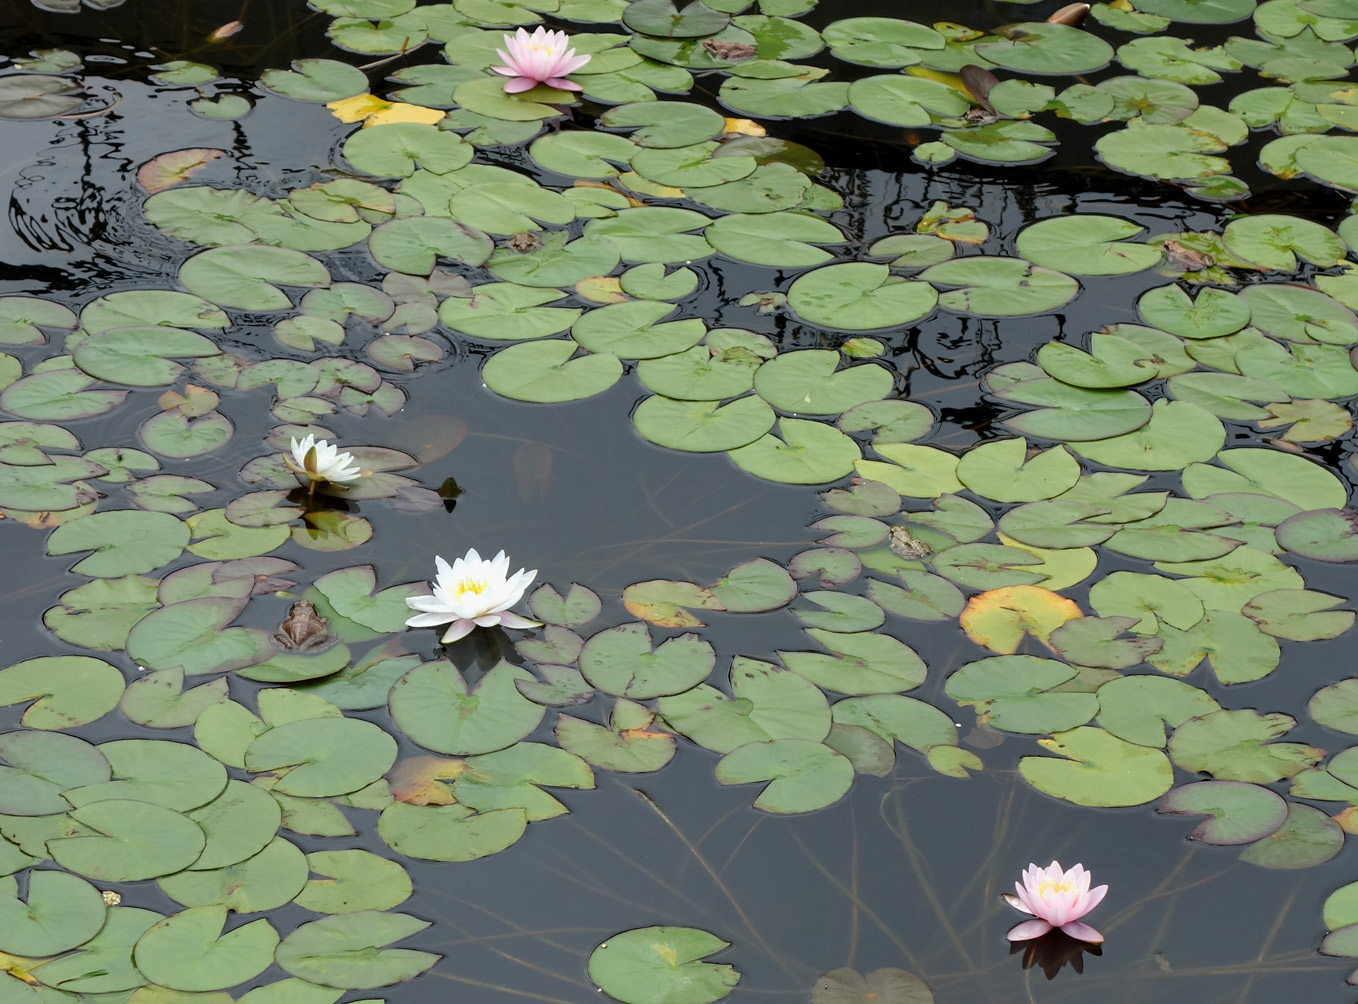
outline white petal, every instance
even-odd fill
[[[405,621],[406,626],[418,628],[425,627],[435,627],[448,622],[450,618],[447,614],[435,612],[427,612],[413,615]]]

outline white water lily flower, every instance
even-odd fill
[[[1022,884],[1016,883],[1016,895],[1005,894],[1003,898],[1013,907],[1036,918],[1018,924],[1007,933],[1009,941],[1021,941],[1041,937],[1054,928],[1059,928],[1072,938],[1095,944],[1103,942],[1101,933],[1079,921],[1102,901],[1108,889],[1107,884],[1090,889],[1091,873],[1078,863],[1064,872],[1059,863],[1055,861],[1045,869],[1033,863],[1024,871]]]
[[[476,626],[487,627],[498,625],[511,628],[536,627],[540,623],[510,612],[508,608],[518,602],[537,573],[536,569],[529,571],[522,569],[508,576],[509,559],[501,549],[492,560],[484,560],[473,547],[464,557],[455,559],[451,566],[441,557],[436,556],[437,575],[432,594],[406,598],[408,606],[420,612],[405,621],[408,627],[431,627],[453,622],[441,638],[442,643],[449,644],[465,636]]]
[[[337,447],[324,440],[316,441],[314,435],[309,434],[300,441],[293,437],[290,442],[291,458],[283,458],[289,469],[306,478],[313,484],[323,482],[339,485],[357,479],[361,473],[361,468],[355,465],[351,453],[340,453]]]

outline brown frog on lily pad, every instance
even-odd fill
[[[282,623],[279,631],[272,636],[274,641],[284,650],[303,652],[315,651],[331,644],[335,640],[327,633],[328,620],[319,615],[314,605],[310,601],[300,600],[291,605],[288,616]]]

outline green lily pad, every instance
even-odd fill
[[[453,220],[436,217],[409,217],[385,223],[373,230],[369,238],[369,249],[376,262],[392,270],[415,275],[429,275],[441,257],[473,266],[483,264],[492,253],[493,243],[487,235],[470,226]]]
[[[76,370],[56,370],[35,374],[10,384],[0,395],[0,408],[17,417],[36,420],[71,420],[98,416],[114,409],[125,399],[128,391],[90,390],[98,381],[94,378]]]
[[[1131,243],[1126,240],[1143,232],[1144,228],[1130,220],[1092,214],[1079,214],[1042,220],[1025,228],[1019,235],[1016,244],[1017,253],[1037,265],[1075,275],[1098,276],[1127,274],[1149,268],[1160,260],[1162,252],[1153,245]]]
[[[968,488],[980,496],[1002,502],[1030,502],[1056,497],[1071,488],[1079,478],[1079,464],[1065,448],[1057,446],[1028,458],[1026,439],[1018,438],[984,443],[963,454],[957,465],[957,478]]]
[[[1080,288],[1078,281],[1063,273],[1034,265],[1022,259],[985,256],[973,256],[949,260],[930,267],[919,275],[920,280],[942,286],[959,287],[939,292],[938,302],[941,307],[960,313],[986,317],[1005,317],[1050,312],[1074,299]]]
[[[1146,425],[1152,415],[1152,404],[1138,393],[1128,390],[1108,390],[1074,387],[1051,378],[1029,378],[994,392],[999,399],[1039,407],[1037,411],[1023,412],[1005,419],[1004,425],[1023,434],[1070,442],[1079,442],[1106,439],[1132,432]]]
[[[893,389],[894,377],[889,370],[874,364],[861,365],[838,369],[839,353],[828,350],[805,350],[783,353],[761,365],[754,375],[755,392],[771,405],[785,412],[807,415],[837,415],[857,405],[887,397]]]
[[[1215,779],[1267,783],[1290,777],[1323,759],[1323,751],[1295,743],[1273,743],[1269,741],[1286,733],[1296,724],[1295,719],[1280,713],[1262,715],[1252,710],[1222,710],[1180,725],[1169,741],[1169,752],[1175,763],[1187,770],[1210,773]]]
[[[550,339],[512,345],[500,351],[486,363],[482,370],[482,378],[490,389],[504,396],[518,400],[551,403],[579,400],[601,393],[619,380],[622,374],[622,363],[611,353],[575,355],[580,346],[570,339]]]
[[[1335,475],[1322,466],[1299,456],[1265,448],[1238,448],[1221,451],[1216,458],[1225,468],[1202,463],[1189,466],[1183,473],[1184,487],[1193,498],[1201,498],[1220,493],[1249,493],[1284,499],[1304,510],[1337,509],[1345,505],[1347,490]]]
[[[715,664],[715,653],[708,643],[689,633],[664,642],[653,650],[648,629],[641,623],[630,623],[598,633],[587,640],[579,657],[580,670],[590,684],[606,693],[635,700],[681,693],[706,679]]]
[[[47,553],[52,554],[70,554],[77,551],[94,552],[73,565],[71,570],[86,575],[107,578],[139,572],[148,572],[177,558],[188,542],[188,528],[178,519],[165,513],[141,512],[129,509],[91,514],[73,522],[57,527],[47,539]]]
[[[329,914],[346,914],[366,910],[387,910],[398,906],[412,894],[410,877],[400,864],[359,849],[332,851],[319,851],[307,855],[307,865],[311,872],[322,877],[310,879],[296,898],[298,905],[315,912]]]
[[[272,789],[296,797],[324,797],[356,791],[383,776],[396,759],[396,743],[385,731],[369,722],[347,718],[315,718],[291,722],[272,728],[253,741],[245,751],[245,767],[251,771],[284,771]]]
[[[132,951],[136,942],[150,925],[161,919],[161,915],[148,910],[115,906],[107,911],[105,924],[96,936],[82,944],[78,951],[43,964],[38,978],[48,987],[62,987],[66,992],[98,994],[132,990],[143,985],[147,979],[133,966]]]
[[[214,342],[200,334],[171,327],[142,326],[109,329],[92,335],[80,342],[73,353],[76,365],[89,375],[108,382],[140,387],[167,385],[173,382],[185,369],[174,358],[214,356],[220,351]]]
[[[707,932],[692,928],[672,927],[651,927],[632,930],[615,935],[596,948],[590,955],[588,966],[590,978],[610,996],[627,1004],[710,1004],[725,997],[740,980],[740,975],[731,965],[708,963],[700,960],[729,947],[728,943]]]
[[[817,265],[832,259],[833,254],[813,245],[839,243],[845,238],[836,226],[818,217],[790,212],[728,213],[712,222],[707,228],[704,235],[713,248],[737,260],[770,267],[789,268]]]
[[[1255,0],[1148,0],[1137,8],[1150,14],[1166,17],[1176,21],[1191,23],[1230,23],[1248,18],[1255,8]]]
[[[260,912],[277,909],[287,903],[301,891],[306,881],[307,869],[305,857],[297,846],[284,838],[275,836],[261,850],[244,860],[218,868],[186,871],[161,878],[158,883],[162,892],[180,904],[190,907],[222,906],[238,913]],[[302,828],[294,812],[284,818],[289,828]],[[288,796],[277,796],[276,808],[281,809],[284,804],[299,805],[282,801]],[[265,797],[275,802],[266,792],[256,788]]]
[[[1177,815],[1205,815],[1209,817],[1188,835],[1188,839],[1215,845],[1230,845],[1251,843],[1277,831],[1287,818],[1289,803],[1275,792],[1257,785],[1233,781],[1202,781],[1181,786],[1168,793],[1157,808],[1157,813]]]
[[[637,376],[647,388],[672,400],[713,402],[738,396],[752,389],[758,358],[741,356],[733,358],[714,352],[710,345],[698,345],[677,354],[641,361],[637,368]]]
[[[1197,179],[1222,174],[1231,168],[1227,159],[1214,155],[1226,150],[1226,144],[1214,136],[1181,124],[1142,124],[1142,119],[1134,119],[1127,128],[1106,134],[1095,142],[1095,150],[1099,158],[1108,165],[1124,172],[1159,179]]]
[[[769,781],[754,803],[755,808],[778,814],[802,813],[825,807],[839,800],[851,786],[854,772],[850,760],[823,744],[801,739],[776,739],[765,742],[748,743],[727,754],[717,765],[716,775],[719,782],[726,785]]]
[[[1331,266],[1343,260],[1347,252],[1346,243],[1331,230],[1318,223],[1296,217],[1273,214],[1260,214],[1241,218],[1230,222],[1222,233],[1226,246],[1235,255],[1269,269],[1292,271],[1297,267],[1298,258],[1323,267]]]
[[[136,881],[171,874],[185,868],[197,859],[206,843],[203,831],[191,820],[174,810],[139,800],[111,799],[93,802],[77,808],[69,814],[82,828],[73,835],[56,837],[48,841],[48,850],[57,863],[71,871],[99,881]]]
[[[0,670],[0,707],[31,701],[20,722],[27,728],[53,730],[88,724],[102,717],[115,707],[123,694],[124,684],[122,673],[104,660],[83,656],[60,656],[29,659]]]
[[[478,814],[460,804],[419,806],[395,802],[382,811],[378,825],[378,833],[393,850],[413,858],[441,861],[469,861],[497,853],[512,845],[523,836],[527,823],[526,813],[521,807],[512,807]]]
[[[1024,655],[1006,655],[988,658],[966,664],[948,677],[945,688],[947,695],[960,704],[974,706],[981,720],[1005,731],[1034,734],[1062,731],[1086,724],[1093,718],[1100,705],[1094,695],[1085,693],[1047,692],[1075,677],[1075,669],[1059,661]]]
[[[105,922],[106,908],[98,890],[82,879],[68,873],[48,870],[34,870],[29,873],[27,899],[22,901],[17,895],[0,894],[0,951],[21,956],[53,956],[83,944],[99,932]]]
[[[223,905],[191,908],[157,922],[144,933],[134,948],[133,958],[138,969],[157,984],[181,991],[203,991],[223,989],[254,978],[270,965],[279,942],[278,934],[266,920],[259,920],[222,934],[228,911]]]
[[[605,239],[616,247],[623,260],[646,263],[690,262],[708,256],[712,250],[703,236],[691,232],[706,228],[711,221],[705,215],[689,210],[658,206],[625,209],[610,217],[588,221],[583,233],[586,239]],[[674,151],[657,151],[669,155]],[[602,269],[599,274],[605,274],[609,269]]]
[[[1283,589],[1258,594],[1242,608],[1242,612],[1256,623],[1264,632],[1277,637],[1298,641],[1309,641],[1333,638],[1347,631],[1353,626],[1356,614],[1351,610],[1332,610],[1345,601],[1339,597],[1309,590],[1289,590]]]
[[[1279,545],[1294,553],[1318,560],[1333,562],[1358,562],[1358,514],[1350,509],[1317,509],[1296,514],[1278,525],[1276,532]]]
[[[1344,841],[1344,832],[1335,821],[1318,809],[1308,805],[1290,802],[1286,820],[1277,830],[1241,851],[1241,860],[1264,867],[1280,869],[1296,869],[1310,867],[1331,859],[1341,851]],[[1327,948],[1322,942],[1321,952]]]
[[[277,949],[277,962],[287,972],[318,985],[358,989],[373,988],[411,979],[432,967],[441,956],[423,951],[385,947],[408,937],[429,926],[429,922],[405,914],[361,911],[325,918],[302,925],[286,937]]]
[[[1187,402],[1159,399],[1154,404],[1150,422],[1136,431],[1108,439],[1073,443],[1071,448],[1080,455],[1101,464],[1133,470],[1179,470],[1193,463],[1204,463],[1217,455],[1225,441],[1225,429],[1215,417],[1205,410]]]
[[[282,285],[313,288],[329,286],[330,273],[318,260],[302,252],[287,248],[256,245],[240,245],[211,248],[189,258],[179,269],[179,281],[191,292],[221,306],[241,309],[270,311],[287,309],[293,306],[291,299],[278,287]]]
[[[1098,688],[1098,724],[1117,737],[1143,746],[1164,748],[1166,744],[1165,725],[1176,729],[1189,720],[1204,716],[1220,709],[1218,703],[1206,692],[1181,681],[1152,675],[1134,675],[1111,680]]]
[[[0,118],[11,119],[28,119],[49,118],[66,114],[80,105],[83,99],[77,96],[81,88],[77,81],[63,77],[24,73],[7,75],[0,78]]]
[[[834,654],[799,651],[779,651],[779,656],[787,667],[823,689],[853,695],[903,692],[919,686],[926,676],[925,666],[913,649],[889,635],[870,632],[841,633],[812,628],[805,632]]]
[[[26,816],[48,815],[66,812],[71,806],[62,796],[63,792],[72,788],[101,783],[110,779],[111,769],[105,757],[91,744],[79,738],[62,734],[15,730],[0,736],[0,754],[11,766],[0,767],[0,811],[7,815]]]
[[[706,328],[701,320],[694,318],[659,323],[677,310],[673,304],[655,301],[636,300],[604,306],[589,311],[574,324],[571,335],[582,348],[597,355],[610,355],[624,359],[650,359],[681,352],[698,344],[706,334]]]
[[[544,708],[521,695],[515,681],[533,682],[531,673],[502,661],[485,674],[474,687],[469,687],[456,667],[442,659],[414,667],[392,687],[389,700],[392,715],[400,729],[414,742],[440,753],[461,755],[486,753],[508,747],[528,735],[542,718]]]
[[[799,276],[788,290],[788,304],[799,317],[810,323],[840,330],[865,331],[907,324],[930,313],[939,297],[927,283],[905,281],[890,275],[887,266],[863,262],[852,262],[823,267]]]
[[[355,96],[366,91],[368,84],[367,76],[360,70],[348,64],[328,59],[302,59],[293,61],[291,70],[265,70],[259,81],[267,89],[283,96],[307,102],[324,103]]]
[[[633,414],[633,421],[639,433],[648,440],[659,445],[691,452],[717,452],[735,449],[753,442],[766,434],[776,421],[774,411],[758,397],[748,396],[723,405],[720,401],[700,401],[676,400],[660,395],[654,395],[643,400]],[[700,346],[689,351],[707,353]]]
[[[501,280],[530,286],[551,287],[572,285],[585,278],[609,275],[621,260],[621,253],[613,240],[592,235],[569,241],[567,232],[555,231],[542,235],[542,247],[524,254],[504,248],[493,255],[487,266],[492,275]]]
[[[848,97],[850,105],[864,117],[890,125],[908,128],[928,127],[934,124],[934,116],[955,117],[966,114],[971,105],[967,97],[951,87],[933,80],[896,74],[883,74],[860,78],[849,84]]]
[[[344,145],[343,156],[358,170],[381,177],[408,178],[418,167],[437,174],[458,170],[470,162],[474,153],[473,147],[456,134],[422,123],[403,122],[382,124],[362,129],[352,134]]]
[[[558,716],[555,731],[558,743],[565,749],[594,765],[617,772],[636,773],[658,770],[671,760],[676,750],[675,737],[647,729],[654,717],[654,712],[642,705],[619,698],[607,727],[562,714]]]
[[[1019,772],[1032,785],[1045,793],[1077,804],[1099,806],[1120,806],[1144,804],[1165,794],[1173,784],[1173,768],[1163,752],[1127,742],[1102,729],[1082,726],[1038,742],[1064,758],[1026,756],[1019,761]]]
[[[820,484],[835,480],[849,473],[862,456],[858,446],[850,437],[818,422],[787,418],[778,419],[777,430],[781,437],[771,432],[747,445],[728,451],[728,455],[737,466],[759,477],[783,483],[802,484]]]
[[[260,663],[272,647],[267,635],[257,628],[227,627],[244,606],[244,601],[226,597],[205,597],[185,601],[152,612],[136,624],[128,635],[127,646],[129,653],[143,666],[157,670],[179,667],[189,676],[228,671]]]
[[[1003,40],[977,43],[975,52],[991,62],[1021,72],[1043,74],[1082,74],[1102,68],[1112,59],[1114,49],[1099,37],[1067,25],[1048,22],[1028,22],[1006,26],[1000,33],[1005,36]]]
[[[882,17],[856,17],[833,21],[822,30],[822,37],[836,57],[848,62],[877,67],[900,67],[920,63],[922,56],[920,50],[932,51],[942,49],[946,40],[943,34],[925,25],[901,19]]]

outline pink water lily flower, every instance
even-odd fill
[[[496,72],[512,78],[504,83],[504,90],[509,93],[527,91],[541,82],[558,89],[581,91],[581,86],[567,79],[566,75],[579,69],[590,61],[590,55],[576,55],[574,48],[568,48],[568,37],[564,31],[549,31],[539,25],[531,36],[522,28],[518,28],[514,36],[504,35],[505,50],[496,50],[506,65],[490,67]]]
[[[1091,873],[1078,863],[1064,872],[1059,863],[1054,861],[1045,869],[1033,863],[1023,872],[1023,882],[1015,884],[1017,895],[1004,894],[1004,898],[1011,906],[1034,917],[1015,926],[1006,934],[1009,941],[1022,941],[1039,938],[1056,927],[1077,940],[1098,944],[1104,940],[1100,933],[1080,920],[1097,906],[1107,893],[1107,884],[1090,890]]]
[[[540,623],[510,612],[508,608],[518,602],[537,572],[521,570],[508,576],[509,560],[503,549],[491,560],[482,559],[473,547],[463,558],[456,558],[452,566],[436,555],[437,577],[431,594],[406,598],[407,606],[421,612],[409,617],[405,624],[410,627],[430,627],[452,622],[440,640],[445,644],[457,641],[478,626],[487,627],[498,625],[513,628],[537,627]]]

